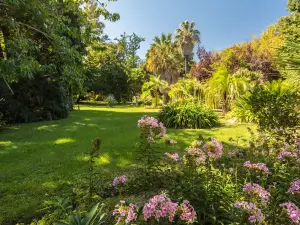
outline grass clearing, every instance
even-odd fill
[[[111,171],[129,167],[134,163],[136,143],[139,136],[139,131],[136,125],[139,118],[144,115],[154,116],[158,110],[124,106],[112,108],[101,106],[92,106],[84,105],[72,113],[69,118],[61,120],[9,126],[0,133],[0,202],[0,224],[9,224],[13,221],[22,221],[35,216],[40,205],[52,196],[60,196],[63,192],[72,190],[78,178],[87,172],[86,156],[85,152],[90,148],[93,139],[98,136],[102,139],[101,154],[98,164]],[[223,142],[229,143],[228,139],[237,137],[250,138],[247,130],[248,124],[228,124],[223,121],[222,126],[211,129],[189,130],[180,130],[168,129],[167,134],[179,143],[174,146],[163,146],[164,151],[181,151],[201,134],[205,137],[214,137]]]

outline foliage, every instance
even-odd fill
[[[150,76],[149,81],[144,83],[142,87],[142,90],[145,96],[151,96],[153,100],[152,102],[155,107],[159,105],[159,100],[160,96],[167,87],[168,85],[166,81],[162,80],[161,80],[159,76],[158,77],[151,75]]]
[[[88,212],[87,212],[85,216],[82,216],[80,211],[78,210],[77,209],[75,214],[74,212],[71,216],[70,222],[68,223],[57,222],[56,224],[59,225],[96,225],[103,224],[103,219],[105,215],[106,214],[102,212],[104,205],[99,206],[99,203],[98,203]]]
[[[182,69],[183,58],[178,46],[172,39],[172,34],[162,34],[161,37],[155,37],[154,42],[151,46],[146,55],[146,67],[148,71],[160,76],[162,79],[167,81],[169,85],[177,82],[177,81]]]
[[[4,98],[5,106],[11,108],[3,113],[8,122],[26,122],[64,118],[68,116],[68,111],[72,109],[73,101],[73,95],[81,94],[83,91],[83,83],[85,78],[83,57],[86,55],[86,48],[93,41],[99,38],[103,30],[104,24],[97,19],[103,15],[105,19],[114,21],[119,19],[119,15],[109,13],[106,9],[107,5],[103,3],[98,4],[94,1],[41,1],[31,0],[29,1],[5,1],[5,3],[1,3],[0,28],[0,69],[1,79],[0,83],[2,92],[0,97]],[[25,109],[17,111],[12,108]],[[45,93],[45,87],[49,93]],[[8,92],[12,94],[5,94]]]
[[[252,106],[250,103],[250,99],[251,93],[249,92],[239,97],[236,101],[233,108],[232,113],[240,122],[254,122],[256,121],[256,117],[253,111]]]
[[[0,94],[2,97],[2,101],[0,101],[0,110],[3,116],[3,119],[9,123],[35,122],[43,120],[54,120],[68,117],[69,112],[72,108],[72,99],[67,95],[67,91],[63,88],[65,87],[59,83],[55,82],[50,83],[43,79],[21,79],[17,82],[11,83],[10,87],[11,86],[14,90],[14,95],[7,89],[3,83],[0,83]]]
[[[215,126],[219,123],[218,117],[216,113],[199,103],[196,103],[190,100],[180,100],[170,104],[166,106],[159,112],[158,117],[160,121],[164,123],[167,127],[174,128],[191,128],[195,129],[204,128],[210,128]]]
[[[197,55],[199,60],[199,63],[193,64],[192,68],[190,73],[191,73],[192,76],[197,78],[200,81],[204,81],[208,79],[212,76],[214,70],[213,69],[213,65],[214,61],[216,61],[218,56],[217,53],[205,50],[206,49],[202,46],[200,47],[199,47],[197,51]]]
[[[204,95],[203,86],[196,78],[180,78],[177,83],[170,86],[170,90],[169,90],[168,94],[172,100],[172,101],[180,99],[184,99],[186,98],[188,99],[193,98],[199,100],[199,101],[204,99]]]
[[[105,99],[106,104],[107,103],[109,107],[111,107],[117,103],[117,102],[113,94],[108,95]]]
[[[206,83],[205,90],[205,102],[208,106],[216,108],[221,106],[223,111],[223,112],[227,112],[231,108],[233,104],[236,99],[247,91],[252,85],[245,77],[240,77],[232,75],[228,72],[226,68],[221,67],[216,71],[211,79]]]
[[[299,124],[299,115],[298,111],[299,103],[299,93],[291,88],[287,83],[280,80],[277,81],[267,82],[263,85],[255,87],[251,92],[248,104],[250,105],[252,113],[254,114],[257,121],[261,129],[269,131],[279,127],[286,128],[293,127]]]
[[[189,73],[188,72],[188,60],[191,56],[194,48],[195,43],[200,43],[200,32],[196,29],[195,28],[195,23],[193,22],[185,21],[180,24],[179,28],[176,29],[176,34],[175,39],[178,43],[181,48],[182,54],[184,55],[185,59],[185,74]]]

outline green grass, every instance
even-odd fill
[[[36,215],[41,204],[52,196],[58,196],[67,191],[71,191],[79,177],[84,176],[87,170],[87,158],[85,153],[89,150],[92,140],[98,135],[102,141],[101,151],[102,155],[98,161],[99,165],[110,171],[115,171],[132,166],[135,157],[136,145],[139,135],[139,131],[136,125],[139,118],[145,114],[155,116],[157,110],[122,106],[122,107],[109,108],[102,106],[81,106],[81,110],[72,112],[69,118],[63,120],[16,125],[8,127],[0,133],[0,224],[10,224],[17,221],[21,222]],[[169,136],[178,141],[177,145],[170,147],[162,145],[164,151],[181,151],[201,134],[205,137],[214,137],[227,143],[229,138],[238,136],[248,138],[247,125],[237,124],[227,124],[223,123],[220,127],[208,130],[167,130]]]

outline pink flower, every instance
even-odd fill
[[[250,222],[251,223],[260,222],[264,221],[264,216],[261,211],[261,209],[257,208],[255,204],[254,203],[250,203],[243,201],[241,202],[236,202],[234,206],[241,209],[246,210],[249,216],[248,219]]]
[[[185,200],[184,200],[182,204],[179,206],[180,210],[179,209],[180,213],[180,219],[184,221],[187,221],[189,223],[193,223],[195,220],[197,215],[195,210],[194,209],[190,204],[189,201]]]
[[[270,193],[263,188],[259,185],[254,183],[253,184],[249,183],[245,185],[244,184],[243,191],[249,194],[257,195],[258,196],[263,199],[263,203],[265,203],[269,201]]]
[[[300,193],[300,179],[299,179],[297,180],[296,180],[292,182],[291,182],[290,186],[288,190],[289,193],[293,193],[295,192]]]
[[[172,153],[174,154],[166,153],[164,154],[168,157],[167,158],[172,160],[173,161],[177,162],[179,160],[179,156],[178,153]]]
[[[139,127],[143,136],[147,137],[147,140],[150,142],[154,142],[154,139],[157,137],[165,137],[167,140],[166,133],[166,128],[163,123],[159,122],[158,121],[156,118],[147,116],[143,116],[140,120],[138,120],[137,126]]]
[[[196,165],[198,166],[206,161],[206,155],[201,149],[197,148],[190,148],[185,151],[185,158],[189,164]]]
[[[113,180],[112,185],[115,186],[116,186],[120,183],[124,183],[128,181],[128,179],[124,174],[123,176],[115,177]]]
[[[120,201],[121,204],[117,204],[115,207],[115,211],[114,209],[113,214],[115,216],[117,216],[117,224],[122,223],[120,222],[124,222],[127,224],[131,222],[132,221],[136,220],[137,216],[136,207],[134,204],[130,203],[129,205],[124,203],[126,202],[123,200]]]
[[[286,207],[287,209],[288,216],[289,216],[292,221],[296,224],[300,225],[300,209],[294,204],[290,202],[286,203],[280,204],[281,207]]]
[[[149,218],[154,217],[158,222],[160,218],[168,218],[170,222],[173,222],[177,208],[178,204],[177,203],[173,203],[165,194],[160,194],[162,195],[157,195],[151,198],[148,203],[145,204],[143,210],[144,218],[146,222]]]
[[[223,147],[221,143],[216,141],[217,140],[213,138],[211,142],[212,143],[208,143],[204,145],[204,149],[207,153],[209,157],[213,158],[215,160],[221,158],[221,157],[223,153]]]
[[[269,170],[265,164],[263,163],[251,164],[250,161],[246,161],[244,164],[244,166],[254,170],[262,171],[266,173],[271,174],[269,171]]]
[[[295,153],[290,152],[286,151],[284,151],[278,154],[277,159],[281,160],[286,159],[288,159],[297,158],[297,154]]]

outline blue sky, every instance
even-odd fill
[[[134,32],[146,39],[138,53],[142,59],[153,40],[154,36],[158,36],[162,33],[175,33],[175,29],[179,26],[180,22],[185,20],[194,21],[198,30],[201,32],[201,44],[206,48],[210,50],[220,50],[230,46],[236,43],[250,40],[253,35],[259,36],[269,25],[275,23],[280,17],[288,14],[286,8],[287,0],[117,0],[119,1],[109,3],[108,10],[120,13],[121,18],[118,22],[106,24],[105,32],[113,39],[124,32],[129,34]]]

